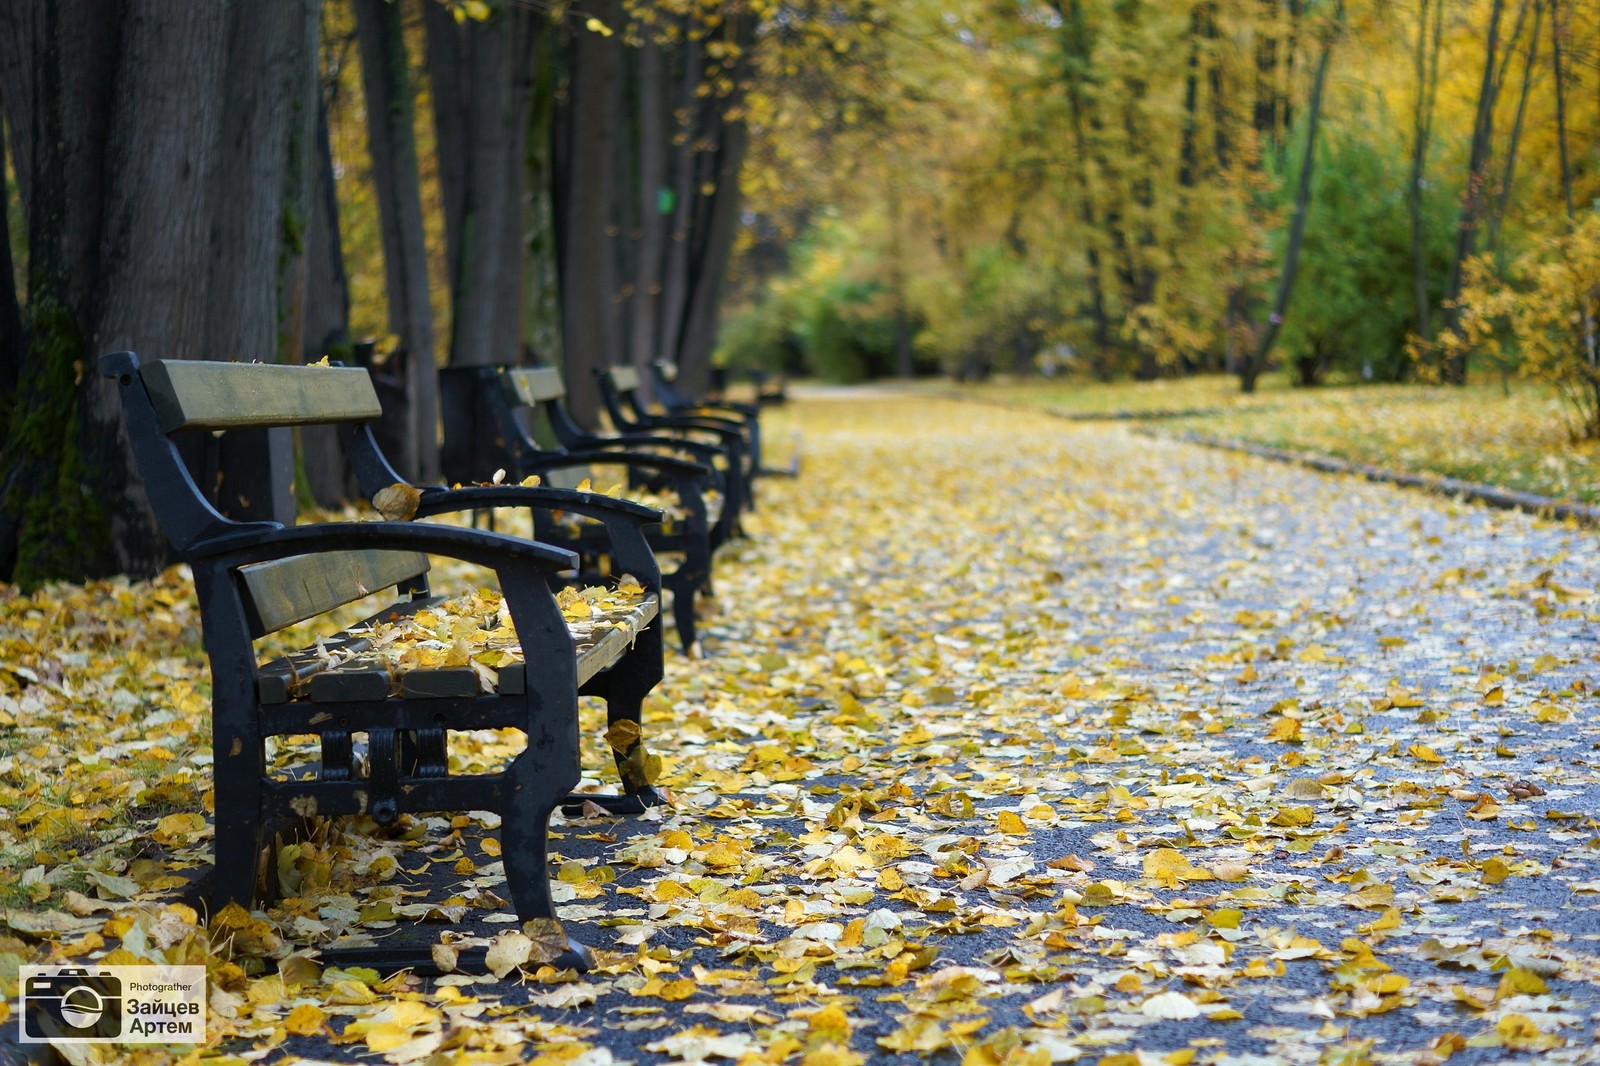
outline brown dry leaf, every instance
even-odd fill
[[[408,521],[415,517],[423,493],[414,486],[404,483],[395,483],[375,493],[372,501],[375,508],[384,519],[391,521]]]

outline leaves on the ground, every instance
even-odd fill
[[[562,923],[524,927],[509,910],[496,817],[483,811],[402,820],[392,831],[358,819],[275,848],[279,902],[252,913],[233,906],[204,925],[180,892],[210,862],[208,681],[187,576],[58,588],[0,601],[0,990],[13,994],[20,961],[203,961],[212,970],[212,1044],[240,1060],[850,1063],[924,1054],[967,1063],[1583,1061],[1592,1046],[1600,964],[1584,915],[1599,898],[1592,534],[1101,429],[927,400],[814,402],[799,417],[811,456],[799,481],[763,481],[751,539],[719,560],[706,660],[669,659],[642,737],[675,806],[626,820],[594,806],[555,818],[550,885]],[[374,944],[421,928],[443,970],[437,980],[318,965],[330,942]],[[586,771],[615,784],[613,755],[645,752],[626,727],[608,729],[598,708],[585,707]],[[521,740],[501,731],[451,735],[455,769],[503,763]],[[570,934],[595,949],[595,969],[582,977],[554,965]],[[455,622],[429,623],[446,650]]]

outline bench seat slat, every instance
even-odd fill
[[[190,360],[155,360],[143,365],[143,380],[164,432],[237,429],[255,427],[369,421],[382,415],[381,405],[365,368],[320,367]]]
[[[426,573],[430,567],[426,555],[420,553],[374,550],[326,552],[294,557],[241,567],[239,572],[246,587],[254,615],[250,619],[253,636],[260,637]]]

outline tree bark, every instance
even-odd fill
[[[302,167],[296,159],[295,143],[301,136],[307,108],[293,106],[308,91],[316,61],[314,20],[307,40],[307,0],[281,0],[270,4],[239,3],[232,9],[217,167],[214,173],[212,247],[204,348],[183,354],[226,359],[276,361],[286,356],[281,331],[294,300],[284,300],[282,267],[295,251],[285,232],[293,226],[290,188],[301,185]],[[295,517],[293,435],[289,428],[229,432],[220,438],[219,506],[232,517],[293,523]]]
[[[675,134],[672,167],[674,210],[663,280],[659,358],[671,360],[676,357],[691,295],[691,234],[696,182],[697,145],[702,135],[701,124],[703,113],[700,99],[696,96],[702,59],[702,46],[692,39],[682,49],[679,58],[678,128]]]
[[[15,267],[12,258],[7,206],[10,202],[10,190],[5,177],[7,156],[4,133],[4,109],[0,102],[0,426],[4,425],[18,380],[23,339],[20,298],[17,290]],[[5,81],[0,73],[0,85]]]
[[[1556,111],[1556,127],[1558,151],[1558,175],[1569,229],[1575,222],[1572,173],[1567,140],[1566,96],[1563,67],[1563,54],[1559,0],[1550,0],[1551,18],[1552,62]]]
[[[212,158],[221,119],[229,5],[191,7],[146,0],[16,0],[0,6],[0,97],[7,110],[27,219],[30,275],[18,391],[0,448],[8,460],[0,489],[0,575],[27,587],[51,578],[154,571],[169,553],[137,481],[122,430],[117,390],[94,372],[99,352],[129,347],[149,357],[199,354],[203,349],[210,259]]]
[[[1492,253],[1498,249],[1501,227],[1510,199],[1523,126],[1538,53],[1543,12],[1543,0],[1534,0],[1534,19],[1530,33],[1527,54],[1516,111],[1508,141],[1497,196],[1489,218],[1486,250]],[[1511,52],[1509,47],[1507,52],[1508,62]]]
[[[389,329],[399,339],[405,371],[405,411],[398,414],[400,453],[393,457],[404,475],[427,483],[439,480],[437,356],[414,125],[414,98],[404,37],[403,13],[399,4],[385,0],[354,0],[374,186],[379,210]],[[450,135],[440,128],[441,168],[449,157],[443,148]]]
[[[644,380],[649,380],[648,365],[658,358],[663,262],[671,204],[664,192],[667,174],[669,84],[663,46],[647,39],[638,50],[637,224],[637,267],[634,278],[629,356],[632,363],[639,369]]]
[[[558,157],[555,209],[562,308],[564,373],[569,407],[576,419],[591,426],[598,420],[600,401],[593,370],[608,364],[611,353],[606,350],[607,321],[612,301],[606,280],[609,271],[611,214],[615,196],[613,166],[620,129],[618,86],[622,67],[620,41],[580,27],[574,31],[567,49],[569,84],[567,104],[561,125],[565,149]],[[604,0],[594,15],[608,25],[615,21],[615,3]]]
[[[313,188],[306,238],[307,292],[302,362],[314,362],[326,355],[350,362],[348,284],[340,242],[338,206],[327,122],[327,100],[319,101],[316,131]],[[309,426],[300,430],[302,463],[311,497],[318,506],[336,507],[349,499],[347,466],[335,427]]]
[[[483,365],[516,361],[521,337],[523,166],[532,82],[530,69],[535,30],[533,15],[523,8],[509,8],[482,22],[457,23],[440,4],[424,4],[444,200],[451,293],[450,365]]]

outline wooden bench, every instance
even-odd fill
[[[755,502],[752,482],[758,470],[753,458],[751,431],[744,421],[717,416],[656,414],[649,411],[640,395],[640,376],[631,365],[595,369],[602,401],[613,424],[624,435],[668,435],[677,439],[711,441],[728,457],[728,468],[737,474],[738,489],[737,504],[740,508],[754,508]]]
[[[682,647],[690,655],[697,643],[696,597],[709,587],[712,555],[731,535],[736,515],[727,504],[726,478],[715,466],[717,448],[672,440],[633,441],[630,447],[605,438],[590,438],[589,445],[572,451],[560,444],[563,434],[570,440],[586,436],[564,409],[565,387],[560,371],[552,367],[483,367],[450,368],[440,374],[445,436],[442,458],[445,474],[450,480],[467,484],[488,479],[493,471],[505,470],[510,480],[588,477],[598,469],[621,468],[629,490],[656,494],[660,505],[669,510],[661,525],[647,531],[647,539],[658,556],[669,554],[682,557],[676,568],[663,572],[663,585],[673,592],[672,614]],[[578,552],[587,569],[598,565],[607,548],[593,523],[543,522],[534,531],[537,538]],[[362,475],[365,467],[360,441],[348,446],[364,488],[385,481],[386,473]],[[645,453],[646,446],[676,454]],[[699,461],[676,457],[687,454]]]
[[[651,364],[654,392],[657,402],[671,415],[706,415],[727,419],[743,425],[750,439],[751,466],[756,476],[797,477],[799,470],[799,457],[797,451],[788,467],[778,468],[766,466],[764,462],[760,418],[762,399],[758,392],[758,403],[744,403],[717,397],[695,399],[680,390],[677,364],[670,361],[660,360]],[[626,399],[632,408],[643,413],[643,405],[637,400],[637,391],[631,391]]]
[[[490,506],[560,508],[602,520],[618,563],[636,578],[636,592],[610,594],[609,614],[575,628],[565,617],[555,589],[578,562],[567,549],[484,531],[409,521],[326,522],[294,526],[228,520],[213,508],[183,463],[173,440],[187,433],[313,424],[353,424],[363,431],[381,412],[365,369],[182,361],[140,362],[131,351],[104,355],[100,369],[119,384],[129,443],[161,528],[193,572],[211,671],[215,793],[215,904],[250,904],[269,887],[261,876],[277,831],[312,815],[366,814],[384,826],[411,812],[496,811],[508,891],[520,919],[555,921],[547,877],[547,821],[556,807],[596,796],[570,794],[580,779],[577,703],[580,691],[606,697],[614,751],[627,788],[612,805],[637,811],[659,798],[640,772],[638,705],[660,677],[659,571],[641,530],[661,517],[653,508],[569,490],[499,488],[435,494],[419,512]],[[451,606],[428,589],[429,555],[456,558],[494,571],[504,606],[494,617],[497,669],[464,666],[398,672],[377,653],[394,629]],[[254,641],[391,587],[398,597],[390,607],[318,646],[262,664]],[[523,732],[527,746],[497,773],[451,774],[447,731],[509,728]],[[292,736],[314,737],[316,755],[287,774],[268,766],[268,740]],[[341,963],[428,969],[429,954],[378,948],[337,955]],[[585,950],[571,939],[561,965],[585,967]],[[355,740],[365,733],[365,759],[357,758]]]

